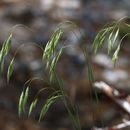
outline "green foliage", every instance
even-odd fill
[[[10,33],[8,37],[4,42],[2,48],[0,52],[0,71],[2,72],[5,58],[8,53],[10,49],[12,36],[12,33]]]
[[[10,63],[8,68],[7,75],[7,82],[9,83],[10,78],[13,72],[14,60],[14,58],[13,58]]]
[[[57,29],[50,40],[46,45],[45,50],[44,48],[43,58],[43,62],[46,68],[49,72],[50,82],[52,82],[54,78],[54,74],[53,71],[55,71],[55,68],[59,58],[63,50],[63,48],[61,48],[59,52],[56,51],[56,47],[59,40],[63,33],[63,30],[59,28],[60,29]]]
[[[58,51],[57,47],[58,43],[64,32],[65,27],[62,24],[62,27],[59,27],[54,33],[51,38],[46,45],[43,55],[42,60],[43,66],[49,77],[49,81],[40,77],[34,77],[28,80],[27,81],[24,86],[19,99],[19,106],[18,108],[19,116],[24,113],[26,112],[26,108],[29,95],[30,85],[34,80],[42,80],[43,82],[47,82],[50,86],[49,85],[49,89],[51,88],[53,91],[52,95],[49,96],[43,104],[39,115],[39,121],[41,121],[53,103],[58,99],[59,99],[63,102],[68,113],[69,118],[75,130],[81,130],[81,128],[79,118],[76,107],[75,107],[71,104],[69,99],[65,93],[63,87],[64,87],[62,79],[58,77],[57,73],[56,72],[56,66],[59,59],[65,47],[63,45]],[[123,19],[116,22],[108,25],[105,28],[101,29],[95,38],[93,42],[92,48],[94,54],[97,54],[104,44],[107,44],[107,54],[112,57],[111,58],[114,63],[115,64],[118,59],[119,52],[120,50],[121,44],[124,38],[130,34],[130,33],[125,34],[121,39],[117,45],[116,44],[120,31],[120,24]],[[0,52],[0,69],[2,72],[3,68],[4,60],[10,49],[11,41],[12,37],[12,33],[10,33],[7,39],[3,44],[2,48]],[[83,49],[85,60],[85,61],[87,68],[87,74],[91,85],[93,85],[94,79],[92,67],[89,61],[88,53],[87,49]],[[28,112],[28,116],[29,118],[37,105],[39,100],[39,95],[47,88],[44,88],[37,92],[37,93],[31,103]],[[11,76],[13,72],[14,66],[13,68],[14,64],[15,57],[14,55],[8,67],[7,74],[7,81],[9,82]],[[130,27],[130,25],[126,23],[124,23],[125,26]],[[67,22],[66,21],[65,26],[67,26],[67,23],[72,24],[71,22]],[[43,51],[43,48],[37,45],[35,45],[41,48]],[[16,51],[15,56],[17,52],[18,52],[19,48]]]
[[[29,117],[36,106],[38,101],[38,98],[37,98],[33,100],[31,104],[29,109],[28,116]]]
[[[29,90],[29,86],[27,86],[26,89],[23,90],[20,97],[19,102],[19,116],[23,113],[25,113],[25,106],[27,102]]]
[[[80,130],[81,129],[80,124],[78,117],[77,112],[70,103],[63,89],[63,84],[62,79],[59,78],[56,73],[56,65],[63,51],[64,47],[60,47],[62,48],[59,50],[57,50],[57,45],[64,31],[63,32],[63,28],[58,28],[54,33],[53,35],[46,45],[46,47],[45,47],[42,59],[43,63],[43,67],[45,67],[49,75],[49,81],[50,82],[46,81],[45,82],[49,83],[52,87],[53,92],[54,91],[52,95],[49,96],[46,100],[41,109],[39,117],[39,121],[44,118],[45,115],[53,103],[58,99],[60,99],[64,104],[68,112],[68,114],[73,126],[76,130]],[[25,110],[28,99],[29,91],[29,87],[32,81],[36,80],[40,80],[39,79],[44,81],[44,79],[43,79],[39,77],[35,77],[26,81],[22,92],[19,99],[19,116],[27,111],[25,111]],[[28,113],[28,117],[31,116],[31,115],[33,111],[36,107],[38,103],[39,99],[39,97],[38,97],[41,92],[46,89],[45,87],[45,89],[41,89],[36,95],[32,101],[30,105]],[[9,65],[7,75],[7,80],[9,83],[10,75],[11,77],[13,71],[13,67],[15,56],[14,56]],[[53,87],[53,86],[57,85],[57,88]],[[15,54],[16,56],[16,54],[19,49],[19,47]]]
[[[124,38],[130,34],[130,33],[126,33],[122,36],[121,40],[117,43],[117,40],[119,36],[120,30],[123,27],[128,27],[126,28],[130,27],[130,25],[127,23],[123,21],[128,17],[124,17],[126,18],[123,18],[118,21],[108,25],[105,28],[101,29],[95,38],[93,42],[93,46],[92,46],[94,54],[98,54],[96,53],[101,49],[104,44],[107,44],[107,49],[108,55],[110,55],[112,60],[114,64],[115,66],[115,64],[118,59],[119,51],[120,51],[120,47]]]
[[[40,122],[42,118],[43,120],[43,118],[49,109],[52,104],[59,98],[63,97],[63,95],[55,95],[57,96],[53,95],[51,96],[49,96],[49,97],[46,101],[41,110],[39,118],[39,120]]]

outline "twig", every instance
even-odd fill
[[[102,82],[96,82],[94,83],[94,87],[97,88],[104,93],[117,104],[119,104],[117,105],[121,107],[119,108],[122,108],[126,113],[127,111],[127,113],[130,117],[130,101],[129,103],[130,99],[130,95],[126,96],[123,96],[122,98],[122,94],[116,89],[111,87],[104,82],[100,81]]]
[[[130,121],[126,120],[124,121],[123,122],[123,123],[116,125],[112,127],[101,128],[97,128],[95,127],[91,130],[120,130],[129,126],[130,126]]]

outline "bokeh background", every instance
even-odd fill
[[[98,104],[91,88],[89,84],[87,74],[85,67],[85,61],[81,47],[86,46],[91,47],[94,38],[99,30],[106,24],[113,21],[116,21],[126,16],[130,15],[130,0],[56,0],[0,0],[0,47],[6,38],[10,30],[13,29],[13,39],[10,54],[6,57],[6,61],[4,67],[4,71],[1,75],[0,82],[0,130],[73,130],[63,104],[59,101],[54,104],[49,111],[44,119],[39,124],[37,121],[41,107],[40,104],[29,119],[26,116],[18,117],[18,105],[19,97],[23,88],[24,83],[30,78],[36,76],[42,76],[42,66],[41,62],[42,52],[40,48],[36,47],[33,43],[37,44],[44,47],[59,23],[67,21],[73,21],[78,27],[71,27],[71,31],[67,30],[59,44],[65,43],[67,47],[66,47],[58,64],[57,71],[60,76],[65,80],[65,85],[64,89],[73,104],[77,105],[81,124],[83,130],[89,130],[95,126],[100,127],[111,126],[120,123],[124,116],[115,104],[103,94],[98,92],[99,99]],[[130,91],[130,71],[129,67],[130,63],[129,56],[130,56],[129,39],[127,39],[122,47],[119,60],[116,68],[113,68],[113,64],[110,58],[106,54],[104,50],[95,56],[89,55],[91,63],[92,61],[94,72],[95,81],[104,81],[116,88],[120,89],[121,91],[129,93]],[[19,51],[16,56],[15,62],[14,71],[9,84],[6,81],[6,77],[7,67],[16,50],[21,44],[25,45]],[[42,82],[36,81],[32,83],[27,109],[33,97],[39,89],[47,86]],[[48,94],[49,93],[43,93],[40,102],[43,103]],[[26,25],[29,28],[23,27],[19,27],[15,28],[14,26],[20,24]]]

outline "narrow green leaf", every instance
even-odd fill
[[[6,41],[5,42],[5,55],[7,55],[10,49],[12,37],[12,33],[10,33],[10,34]]]
[[[8,68],[7,75],[7,82],[9,83],[10,78],[13,72],[14,60],[14,58],[13,58],[10,63]]]
[[[38,101],[38,98],[36,98],[31,104],[29,110],[28,117],[29,117],[36,106]]]
[[[50,72],[51,74],[52,70],[54,70],[59,59],[62,53],[63,49],[63,46],[60,50],[52,60],[50,67]]]
[[[114,36],[113,41],[113,46],[114,44],[115,43],[119,33],[119,28],[117,28],[117,29]]]
[[[47,70],[49,68],[51,61],[52,63],[54,53],[55,51],[56,46],[60,38],[63,33],[64,32],[60,29],[58,29],[54,34],[51,39],[47,44],[44,51],[43,56],[43,60],[45,63]]]
[[[112,30],[113,31],[109,34],[108,43],[108,56],[110,54],[111,56],[112,51],[112,47],[113,47],[115,43],[119,33],[119,26],[116,31]]]
[[[41,120],[41,118],[42,120],[50,107],[58,98],[62,97],[62,95],[57,95],[59,96],[52,96],[48,98],[46,102],[43,106],[40,113],[39,120],[40,122]]]
[[[113,31],[109,34],[108,41],[108,50],[107,48],[108,52],[108,56],[111,52],[112,48],[112,41],[113,35]]]
[[[118,55],[120,50],[120,45],[122,44],[119,44],[113,55],[112,60],[114,63],[115,64],[118,59]]]
[[[107,38],[107,34],[111,32],[113,28],[114,27],[108,27],[104,29],[103,29],[100,31],[99,32],[94,40],[92,47],[95,55],[98,51],[100,47],[101,49],[101,47],[104,43],[105,39]]]
[[[94,54],[96,54],[98,50],[100,41],[100,36],[101,32],[99,32],[94,40],[92,47],[94,51]]]
[[[24,91],[22,91],[22,92],[19,99],[19,106],[18,109],[19,107],[18,113],[19,111],[19,117],[23,112],[23,103],[24,95]]]
[[[23,106],[22,104],[23,108],[23,112],[25,112],[25,106],[27,102],[29,90],[29,86],[28,86],[25,91],[25,92],[23,100]]]
[[[25,112],[25,106],[27,102],[28,97],[29,87],[26,88],[26,89],[22,91],[19,101],[19,116],[23,113]]]
[[[8,54],[10,47],[12,36],[12,34],[10,34],[6,40],[4,42],[2,48],[0,52],[0,71],[4,70],[3,69],[4,61],[6,55]]]

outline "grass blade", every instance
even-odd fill
[[[5,44],[5,55],[7,55],[10,49],[12,37],[12,33],[10,33],[10,34],[4,44]]]
[[[37,98],[34,100],[33,101],[30,106],[28,116],[29,117],[36,106],[38,101],[38,98]]]
[[[29,89],[28,85],[26,89],[22,91],[19,102],[19,116],[23,113],[25,112],[25,106],[27,102],[29,90]]]
[[[41,121],[41,118],[42,120],[50,107],[57,99],[62,97],[64,95],[56,95],[58,96],[53,96],[49,97],[44,105],[41,110],[39,118],[39,121]]]
[[[24,92],[22,90],[22,92],[19,99],[19,106],[18,109],[19,107],[18,113],[19,111],[19,117],[23,112],[23,104]]]
[[[119,33],[119,27],[118,27],[115,33],[113,40],[113,46],[114,44],[115,43]]]
[[[58,53],[56,55],[51,62],[49,69],[50,78],[50,82],[53,82],[54,78],[54,71],[56,67],[56,65],[62,53],[63,49],[63,46]]]
[[[116,31],[113,30],[117,27],[115,27],[109,35],[108,40],[108,55],[112,53],[112,48],[114,45],[118,36],[119,32],[119,26]]]
[[[25,91],[24,97],[23,100],[23,106],[22,104],[23,108],[23,112],[25,112],[25,106],[27,102],[29,90],[29,87],[27,87]]]
[[[11,42],[12,36],[12,34],[10,34],[6,40],[4,42],[2,48],[0,52],[0,71],[4,70],[3,69],[4,61],[5,57],[8,53],[10,49]]]
[[[8,68],[7,75],[7,82],[9,83],[10,78],[13,72],[14,60],[14,58],[13,58],[10,63]]]
[[[118,56],[120,49],[120,44],[119,44],[113,55],[112,60],[114,62],[114,66],[117,60],[118,60]]]
[[[60,29],[58,29],[53,35],[51,39],[47,44],[44,51],[43,55],[43,59],[45,63],[47,70],[50,66],[50,64],[52,61],[56,47],[57,44],[60,38],[63,33],[64,32]]]

